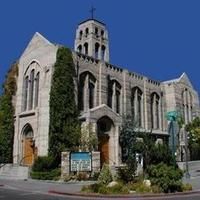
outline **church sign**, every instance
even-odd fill
[[[76,172],[91,171],[92,169],[92,157],[90,152],[72,152],[70,155],[70,171],[72,172]]]

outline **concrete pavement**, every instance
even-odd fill
[[[17,191],[13,193],[19,194],[19,198],[20,200],[20,196],[26,196],[31,198],[29,199],[35,199],[31,197],[36,197],[37,195],[38,200],[40,195],[42,199],[48,199],[46,196],[42,197],[42,195],[56,195],[60,196],[64,195],[67,199],[114,199],[112,198],[119,199],[172,199],[176,200],[181,199],[181,200],[186,199],[184,200],[188,199],[195,200],[200,199],[200,190],[195,192],[195,191],[188,193],[171,194],[167,195],[166,194],[160,195],[153,194],[143,195],[133,194],[135,195],[112,195],[114,196],[98,195],[100,196],[92,195],[80,194],[81,187],[84,185],[90,184],[93,182],[77,182],[63,183],[43,181],[33,180],[31,179],[26,181],[16,180],[4,180],[0,179],[0,199],[4,199],[2,198],[1,197],[2,194],[4,196],[9,194],[8,190],[12,191],[10,192]],[[55,199],[53,198],[48,198],[51,199]],[[59,199],[61,198],[56,198]]]

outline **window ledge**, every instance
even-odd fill
[[[29,111],[25,111],[19,114],[20,119],[21,118],[35,115],[35,111],[31,110]]]

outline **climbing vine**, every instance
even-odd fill
[[[80,124],[78,118],[79,115],[75,99],[75,84],[74,86],[75,68],[71,52],[68,48],[60,47],[57,52],[57,57],[56,62],[54,66],[54,70],[51,87],[50,98],[50,123],[49,132],[50,136],[49,141],[49,154],[54,157],[57,164],[60,164],[61,152],[68,150],[73,150],[79,146],[80,138]]]
[[[7,163],[12,162],[13,145],[14,133],[14,106],[15,102],[13,97],[15,96],[17,87],[16,81],[18,74],[18,64],[17,62],[13,64],[12,65],[6,76],[5,83],[4,81],[3,88],[3,92],[1,96],[0,97],[0,163]]]

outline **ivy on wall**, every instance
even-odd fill
[[[3,92],[1,96],[0,97],[0,163],[8,163],[12,162],[13,145],[14,133],[14,105],[13,97],[15,96],[17,87],[16,81],[18,74],[18,64],[17,62],[13,64],[12,65],[6,76],[5,83],[4,81],[3,88]]]
[[[49,155],[54,157],[57,164],[60,165],[61,151],[71,150],[75,150],[79,146],[80,142],[80,123],[78,119],[79,114],[76,103],[75,98],[75,87],[74,82],[75,72],[75,68],[72,56],[72,52],[68,48],[60,47],[57,52],[56,62],[54,66],[54,70],[51,87],[50,96],[50,116],[49,137]]]

